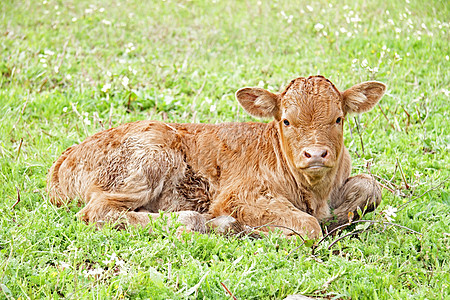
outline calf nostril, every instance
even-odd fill
[[[307,152],[305,151],[304,153],[305,157],[310,158],[311,158],[311,155]]]
[[[324,158],[328,155],[328,153],[326,149],[322,154],[321,157]]]

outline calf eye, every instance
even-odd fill
[[[339,117],[336,119],[336,124],[340,124],[342,119],[343,118]]]
[[[289,126],[290,124],[288,120],[286,119],[284,119],[283,122],[285,126]]]

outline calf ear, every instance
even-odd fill
[[[360,113],[368,111],[372,109],[376,105],[383,95],[386,89],[386,87],[383,83],[375,81],[371,81],[367,82],[364,82],[353,86],[342,93],[343,95],[344,111],[347,113]]]
[[[278,95],[270,92],[261,88],[242,88],[236,92],[236,97],[239,102],[244,109],[253,116],[265,118],[273,117],[276,118],[279,113],[279,99]]]

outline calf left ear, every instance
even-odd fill
[[[342,93],[343,97],[344,111],[347,113],[360,113],[368,111],[372,109],[378,102],[384,94],[386,87],[383,83],[375,81],[370,81],[368,82],[364,82],[353,86]]]
[[[277,118],[279,113],[279,99],[278,95],[270,92],[261,88],[241,88],[236,93],[236,97],[239,102],[244,109],[249,113],[254,116],[258,117],[267,118],[272,117]]]

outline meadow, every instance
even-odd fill
[[[0,7],[0,299],[253,299],[282,299],[292,293],[323,299],[450,299],[450,90],[449,33],[450,7],[447,1],[400,0],[236,1],[39,0],[2,0]],[[136,120],[151,119],[175,122],[205,122],[256,121],[241,109],[234,97],[235,90],[245,86],[259,86],[276,92],[295,77],[322,74],[342,90],[362,81],[379,80],[389,87],[378,106],[371,112],[346,118],[345,142],[352,156],[354,174],[370,171],[383,186],[383,202],[375,212],[363,217],[371,222],[355,224],[320,242],[302,244],[300,239],[287,240],[275,232],[268,237],[257,240],[190,233],[176,234],[176,228],[166,230],[162,219],[152,225],[154,230],[133,228],[119,231],[107,225],[99,230],[78,220],[74,215],[81,209],[74,203],[60,209],[51,205],[45,190],[47,169],[66,148],[101,130]]]

